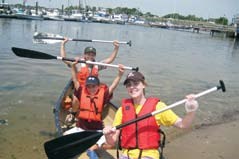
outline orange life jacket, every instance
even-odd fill
[[[83,63],[81,63],[81,67],[79,71],[77,73],[77,78],[80,84],[80,85],[84,85],[86,80],[89,75],[95,76],[98,77],[98,66],[96,65],[93,66],[93,68],[90,68],[87,66],[87,64]],[[92,70],[90,71],[89,69],[90,69]]]
[[[135,123],[122,128],[121,137],[121,147],[124,148],[130,149],[134,148],[145,149],[158,149],[159,146],[160,134],[158,133],[159,127],[157,124],[154,116],[153,116],[151,117],[150,117]],[[145,114],[150,113],[156,110],[156,106],[160,99],[151,97],[147,99],[137,116],[136,113],[132,100],[133,99],[124,99],[122,102],[122,123],[124,123],[130,120],[132,120]]]
[[[82,90],[79,101],[80,101],[79,106],[79,110],[80,110],[77,117],[81,119],[84,119],[89,121],[93,120],[94,121],[101,121],[102,119],[102,113],[105,102],[104,100],[105,98],[105,94],[108,89],[108,87],[104,84],[100,84],[98,92],[93,96],[90,96],[87,91],[85,86],[84,88],[83,86]]]

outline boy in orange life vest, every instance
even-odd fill
[[[122,128],[120,140],[122,149],[122,154],[119,159],[159,159],[159,151],[158,151],[160,135],[158,132],[160,125],[169,126],[174,126],[178,128],[188,128],[191,124],[194,118],[198,105],[197,101],[195,101],[195,95],[190,95],[186,96],[187,100],[185,107],[187,113],[184,118],[181,118],[175,114],[172,110],[168,110],[138,122]],[[128,74],[124,84],[130,97],[129,99],[123,99],[121,107],[117,110],[113,124],[113,126],[116,126],[143,115],[166,107],[164,103],[157,98],[153,97],[145,98],[145,90],[146,86],[145,77],[139,72],[132,72]],[[112,127],[105,127],[103,131],[105,135],[107,143],[113,146],[119,138],[120,130],[113,130]]]
[[[77,78],[77,73],[76,66],[77,62],[73,62],[72,65],[72,79],[74,83],[75,91],[73,98],[74,98],[72,106],[73,112],[76,112],[77,123],[77,127],[71,129],[65,132],[64,135],[65,135],[86,130],[102,130],[103,128],[102,114],[104,107],[104,105],[108,103],[124,72],[123,65],[119,65],[119,70],[118,74],[109,88],[104,84],[100,84],[98,77],[94,76],[88,76],[86,80],[85,85],[80,85],[80,84]],[[91,147],[87,152],[88,156],[92,159],[96,159],[98,158],[94,150],[101,146],[105,141],[104,135],[97,143],[97,144]]]
[[[78,75],[77,73],[78,79],[81,85],[83,86],[87,76],[88,77],[90,75],[98,76],[98,71],[99,71],[106,68],[106,67],[99,66],[95,65],[96,66],[89,65],[82,63],[79,65],[81,66],[79,70],[78,71]],[[93,47],[86,47],[84,51],[84,56],[81,58],[77,57],[76,59],[78,60],[95,61],[96,53],[96,49]],[[119,47],[119,43],[116,39],[113,43],[114,47],[114,49],[111,55],[107,58],[101,61],[103,63],[109,64],[113,62],[116,57],[118,53]],[[64,41],[62,41],[61,48],[61,55],[62,57],[66,57],[65,45],[68,41],[68,39],[66,37]],[[71,63],[66,61],[64,61],[69,67]]]

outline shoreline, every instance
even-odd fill
[[[174,139],[168,143],[166,145],[164,149],[164,155],[166,159],[174,159],[185,158],[192,159],[190,158],[197,159],[233,159],[239,156],[238,146],[239,148],[239,140],[238,136],[239,128],[239,119],[231,121],[220,124],[203,127],[196,129],[189,133],[184,134],[179,138]]]

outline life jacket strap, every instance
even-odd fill
[[[160,147],[159,145],[160,151],[160,159],[164,159],[163,154],[163,150],[165,146],[166,136],[166,135],[162,129],[159,129],[159,133],[161,134],[161,138],[159,142]]]
[[[95,111],[96,116],[99,112],[98,111],[98,109],[94,100],[94,99],[98,99],[98,97],[94,97],[92,98],[91,96],[87,96],[87,98],[91,98],[90,99],[91,104],[93,104]]]

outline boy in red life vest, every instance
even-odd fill
[[[74,83],[75,91],[74,96],[73,94],[74,101],[73,99],[72,109],[78,121],[77,122],[76,127],[69,130],[64,133],[64,135],[65,135],[86,130],[102,130],[104,126],[103,124],[102,117],[103,110],[105,105],[108,103],[112,96],[113,92],[119,83],[122,76],[124,72],[123,65],[119,65],[119,70],[118,74],[109,88],[104,84],[101,84],[99,79],[95,76],[88,76],[86,80],[85,85],[80,85],[80,84],[77,78],[77,73],[76,66],[77,62],[73,62],[72,65],[72,79]],[[100,147],[101,147],[101,145],[105,143],[105,140],[104,135],[98,142],[87,151],[88,156],[92,159],[98,159],[98,157],[95,152],[94,150]]]
[[[98,77],[98,72],[101,70],[106,68],[107,67],[100,66],[94,65],[96,66],[85,64],[86,63],[81,63],[80,66],[81,66],[77,72],[78,79],[81,85],[84,85],[86,79],[89,75],[93,75]],[[95,61],[96,53],[96,49],[93,47],[86,47],[84,51],[84,53],[83,57],[79,58],[80,57],[75,58],[78,60],[93,61],[93,62]],[[113,43],[114,47],[114,49],[111,55],[107,58],[101,61],[103,63],[109,64],[113,62],[116,57],[118,53],[119,47],[119,43],[116,39]],[[68,41],[68,39],[66,37],[64,41],[62,41],[61,48],[61,55],[62,57],[66,57],[65,45]],[[71,63],[66,61],[64,61],[69,67]]]
[[[122,150],[122,154],[119,159],[159,159],[159,151],[158,151],[160,135],[158,132],[160,125],[169,126],[174,126],[178,128],[188,128],[191,124],[194,118],[198,105],[197,101],[195,101],[195,95],[191,94],[191,95],[186,96],[187,101],[185,105],[186,111],[187,113],[184,118],[181,118],[175,114],[172,110],[168,110],[151,117],[145,119],[122,128],[121,131],[121,135],[119,138],[120,130],[113,130],[112,127],[106,127],[103,131],[105,135],[107,143],[111,145],[115,145],[116,141],[120,139]],[[159,110],[167,106],[159,99],[154,97],[145,98],[145,89],[147,85],[145,81],[145,77],[139,72],[132,72],[128,74],[124,84],[130,97],[127,99],[123,99],[121,107],[117,110],[113,124],[113,126],[117,126],[130,120],[132,120],[145,114],[150,113],[156,110]]]

